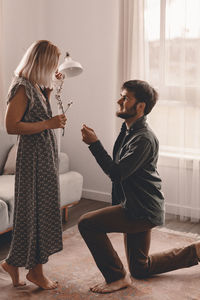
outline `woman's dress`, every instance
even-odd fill
[[[45,264],[51,254],[62,250],[62,229],[60,209],[59,181],[58,168],[58,155],[56,138],[53,130],[49,129],[36,134],[28,135],[20,135],[18,149],[16,165],[15,186],[15,199],[14,218],[13,233],[10,251],[6,260],[8,264],[29,269],[33,268],[36,264]],[[52,113],[49,101],[44,99],[38,90],[26,79],[22,77],[15,77],[11,85],[8,96],[8,102],[11,101],[20,86],[24,86],[28,102],[27,108],[22,120],[24,122],[37,122],[46,120],[52,117]]]

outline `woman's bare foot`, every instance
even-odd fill
[[[52,289],[53,289],[57,288],[58,284],[57,282],[53,281],[52,281],[46,277],[42,274],[37,274],[31,270],[30,270],[26,276],[26,278],[30,281],[43,289],[47,290]]]
[[[110,293],[119,290],[123,288],[125,288],[131,285],[131,280],[129,276],[127,274],[123,279],[110,283],[109,284],[105,282],[100,284],[96,285],[95,286],[90,288],[91,291],[97,293]]]
[[[11,276],[12,282],[14,287],[17,287],[26,285],[27,284],[23,281],[20,281],[19,276],[19,268],[12,265],[10,265],[5,261],[1,263],[1,266],[5,272],[6,271]]]

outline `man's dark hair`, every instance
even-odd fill
[[[143,102],[146,104],[144,112],[145,115],[149,114],[156,103],[158,99],[158,94],[154,88],[150,86],[147,82],[140,80],[129,80],[131,81],[126,81],[122,86],[122,90],[124,89],[128,91],[128,92],[132,92],[138,103],[139,102]]]

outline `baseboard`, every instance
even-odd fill
[[[166,213],[168,213],[178,215],[184,216],[190,218],[191,218],[191,215],[193,215],[194,223],[195,221],[200,219],[200,211],[199,207],[196,207],[196,208],[188,206],[175,203],[170,203],[166,201],[165,204],[165,209]],[[196,216],[196,220],[195,218]]]
[[[82,196],[83,198],[95,200],[111,203],[111,194],[106,192],[96,191],[98,190],[83,189]]]
[[[166,233],[170,233],[174,234],[188,237],[197,239],[198,240],[200,239],[200,235],[196,233],[187,232],[183,231],[179,231],[171,229],[165,227],[165,225],[163,226],[157,227],[154,229],[152,230],[158,230]]]

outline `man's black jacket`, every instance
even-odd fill
[[[146,117],[144,116],[136,121],[128,131],[124,122],[120,133],[115,143],[113,151],[113,159],[111,158],[103,147],[100,141],[93,143],[88,147],[105,173],[109,176],[112,181],[112,205],[121,204],[126,210],[129,216],[134,219],[147,219],[156,225],[162,225],[164,221],[164,198],[161,189],[161,180],[157,171],[158,150],[159,150],[158,140],[146,122]]]

